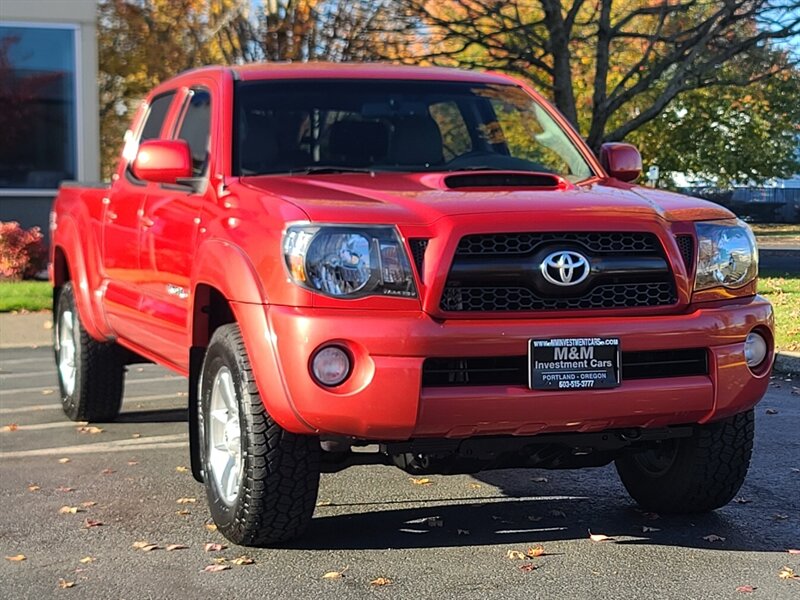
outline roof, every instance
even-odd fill
[[[193,71],[198,72],[210,70],[229,69],[241,80],[286,79],[394,79],[455,81],[509,84],[508,79],[496,74],[442,67],[427,67],[374,62],[375,63],[338,63],[316,62],[293,63],[287,62],[271,62],[269,63],[254,63],[225,67],[207,67]]]

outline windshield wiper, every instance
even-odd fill
[[[288,174],[293,175],[333,174],[340,173],[374,173],[376,169],[366,168],[329,165],[317,165],[296,169],[288,170]]]

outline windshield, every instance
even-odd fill
[[[576,182],[593,175],[589,165],[567,135],[542,106],[517,86],[434,81],[384,80],[284,80],[273,81],[237,82],[234,136],[234,174],[242,176],[283,173],[331,173],[353,171],[396,171],[517,170],[554,173]]]

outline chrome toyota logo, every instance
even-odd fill
[[[579,284],[588,277],[590,270],[590,266],[587,258],[578,252],[561,250],[550,254],[546,256],[540,267],[542,274],[547,281],[558,286],[570,286]]]

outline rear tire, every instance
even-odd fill
[[[320,447],[318,437],[294,434],[282,429],[267,413],[257,387],[239,328],[234,323],[218,328],[213,335],[205,356],[200,383],[200,411],[198,423],[203,459],[203,473],[211,515],[220,532],[233,543],[248,546],[263,546],[288,541],[300,535],[310,523],[315,506],[319,483]]]
[[[632,498],[646,510],[662,513],[703,513],[722,507],[732,500],[744,482],[750,462],[754,435],[754,414],[751,410],[711,424],[696,427],[692,437],[661,442],[658,448],[639,453],[626,454],[616,459],[616,467],[622,482]]]
[[[60,289],[54,321],[54,347],[63,411],[73,421],[112,422],[119,414],[123,396],[125,365],[120,347],[112,342],[101,342],[92,338],[83,327],[76,305],[72,283],[68,282]]]

